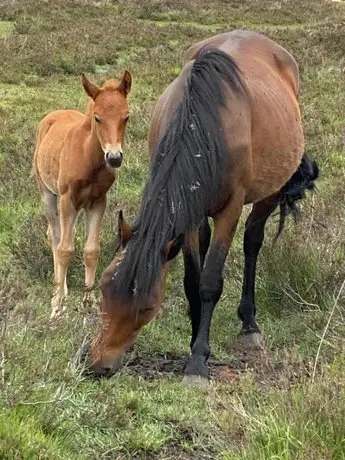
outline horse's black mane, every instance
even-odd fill
[[[229,149],[223,136],[219,110],[225,106],[226,92],[231,88],[237,95],[245,92],[240,71],[234,60],[227,54],[217,49],[204,49],[194,62],[185,85],[183,97],[156,148],[151,166],[149,178],[144,190],[139,213],[134,226],[134,235],[127,245],[125,254],[111,282],[111,292],[125,301],[135,294],[139,298],[149,294],[157,281],[164,259],[164,248],[169,241],[191,229],[197,228],[207,213],[211,198],[217,196],[221,190],[229,160]]]

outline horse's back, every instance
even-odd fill
[[[251,186],[247,196],[247,202],[256,201],[274,192],[289,179],[298,167],[304,152],[304,141],[301,118],[297,99],[299,84],[299,73],[297,63],[291,54],[275,42],[260,34],[248,31],[237,30],[212,37],[196,44],[187,50],[186,61],[197,59],[201,51],[207,48],[217,48],[229,54],[236,62],[241,71],[250,97],[251,113],[251,142],[249,147],[252,166]],[[281,168],[272,167],[272,163],[281,165]],[[231,122],[225,120],[231,130]]]
[[[291,54],[281,46],[267,37],[257,32],[242,30],[235,30],[230,32],[226,32],[206,39],[191,46],[186,52],[184,60],[184,64],[197,58],[202,50],[213,47],[225,51],[235,59],[242,71],[244,71],[246,66],[248,71],[252,67],[253,59],[257,62],[264,62],[283,76],[294,91],[296,95],[298,94],[299,80],[299,72],[297,63]]]
[[[34,156],[34,168],[37,180],[45,185],[49,189],[57,194],[57,184],[59,173],[60,163],[60,159],[67,136],[71,129],[81,124],[85,119],[85,115],[75,110],[57,110],[46,115],[41,121],[37,129],[36,140],[36,146]]]
[[[37,129],[37,143],[42,144],[49,132],[49,136],[57,135],[57,133],[66,133],[70,127],[81,122],[85,119],[85,115],[78,111],[72,110],[57,110],[46,115],[41,121]]]
[[[242,30],[236,30],[209,38],[198,43],[189,48],[186,53],[185,62],[197,59],[201,51],[207,48],[216,48],[229,54],[236,62],[241,71],[251,96],[253,111],[260,111],[260,118],[262,118],[262,109],[265,105],[269,105],[271,111],[277,111],[281,112],[284,105],[300,119],[299,109],[297,99],[299,88],[299,72],[297,63],[291,54],[282,47],[264,35],[255,32]],[[276,102],[277,97],[279,102],[274,108],[271,102]]]

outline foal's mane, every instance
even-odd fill
[[[148,180],[145,186],[139,211],[134,227],[134,233],[126,248],[125,255],[118,265],[110,285],[110,293],[125,301],[135,294],[139,299],[149,294],[157,281],[165,258],[164,249],[167,243],[176,237],[198,227],[202,219],[207,213],[210,200],[219,194],[225,178],[229,157],[229,149],[223,136],[219,110],[225,106],[228,88],[240,96],[246,94],[240,71],[235,61],[227,54],[215,48],[202,50],[192,66],[186,80],[182,99],[166,129],[156,146]]]

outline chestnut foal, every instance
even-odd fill
[[[67,294],[66,277],[69,263],[74,253],[73,233],[77,216],[81,208],[85,210],[86,243],[84,249],[85,277],[85,290],[84,303],[89,301],[90,292],[94,284],[96,268],[100,250],[100,227],[106,204],[106,194],[115,179],[115,168],[120,167],[123,155],[122,150],[126,125],[129,115],[127,97],[131,87],[131,74],[126,70],[120,82],[113,79],[107,81],[102,88],[90,82],[84,74],[81,78],[85,91],[91,99],[86,114],[73,110],[58,110],[47,115],[38,126],[35,152],[33,161],[36,178],[41,194],[45,214],[48,221],[48,235],[50,239],[54,261],[54,274],[56,287],[52,300],[52,319],[63,306],[63,301]]]

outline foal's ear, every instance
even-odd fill
[[[130,72],[129,72],[126,70],[123,75],[119,86],[120,91],[122,91],[123,92],[126,97],[130,91],[132,82],[132,78]]]
[[[181,234],[173,240],[169,241],[166,246],[164,250],[166,259],[166,262],[168,262],[177,256],[184,243],[184,234]]]
[[[122,247],[125,247],[128,242],[132,237],[133,236],[133,232],[131,228],[127,222],[125,220],[123,216],[123,211],[121,210],[119,211],[118,224],[118,232]]]
[[[100,91],[100,88],[96,85],[89,81],[85,75],[86,74],[82,74],[81,76],[81,80],[85,91],[88,95],[90,97],[94,100],[95,100],[98,95]]]

